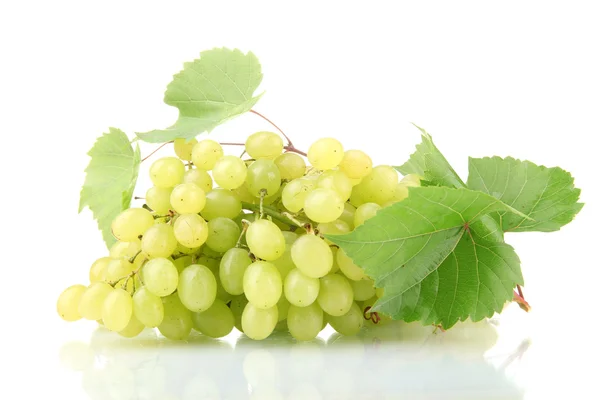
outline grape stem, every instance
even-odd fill
[[[163,147],[170,143],[173,143],[173,141],[170,141],[162,144],[149,154],[140,161],[142,162],[144,161],[150,157]]]
[[[238,239],[236,243],[235,247],[238,248],[242,247],[242,239],[246,232],[250,224],[250,223],[248,220],[244,219],[243,218],[241,222],[242,224],[242,230]]]
[[[297,225],[295,222],[276,210],[276,209],[266,205],[263,205],[263,212],[268,215],[275,219],[288,225],[293,226]],[[255,212],[260,212],[260,205],[252,204],[253,203],[242,202],[242,207],[243,209]]]

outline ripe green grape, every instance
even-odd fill
[[[148,290],[147,287],[143,286],[137,290],[133,296],[133,313],[137,320],[148,328],[156,327],[161,324],[164,316],[164,307],[161,298],[157,296]]]
[[[288,311],[287,324],[290,333],[295,339],[303,341],[313,340],[321,330],[323,325],[323,311],[318,304],[314,303],[305,307],[298,307],[291,305]]]
[[[239,227],[233,220],[228,218],[219,217],[208,221],[208,229],[209,233],[206,242],[206,246],[219,253],[223,253],[235,246],[241,232]]]
[[[219,217],[223,217],[232,219],[237,217],[240,213],[242,209],[241,201],[239,199],[234,193],[229,190],[220,188],[216,188],[206,194],[206,202],[205,206],[201,212],[201,214],[207,221]]]
[[[173,226],[173,230],[175,237],[180,244],[190,248],[195,248],[199,247],[206,242],[208,235],[208,226],[205,220],[197,214],[182,214],[177,217]]]
[[[395,187],[392,199],[394,202],[398,202],[403,200],[408,197],[409,193],[408,186],[410,186],[403,182],[399,182]]]
[[[313,143],[310,147],[307,154],[308,159],[312,166],[320,170],[328,170],[337,167],[341,162],[344,156],[344,152],[342,144],[334,138],[322,138]]]
[[[287,184],[283,190],[282,195],[282,201],[285,208],[293,213],[297,213],[304,207],[306,198],[311,191],[316,187],[316,181],[309,179],[294,179]]]
[[[135,269],[134,265],[124,258],[111,260],[107,265],[105,273],[105,278],[107,282],[116,282],[125,277]]]
[[[275,165],[278,167],[282,180],[291,180],[299,178],[303,176],[306,171],[306,164],[303,158],[297,154],[293,153],[283,153],[278,156],[274,161]]]
[[[350,178],[354,179],[358,179],[362,178],[366,176],[371,172],[372,168],[372,160],[367,154],[360,150],[349,150],[344,153],[343,158],[339,166],[340,170],[346,174]]]
[[[261,131],[262,132],[257,132],[249,136],[246,141],[245,146],[246,151],[253,159],[273,159],[282,153],[283,149],[283,141],[281,137],[273,132]]]
[[[278,321],[278,310],[276,305],[267,309],[263,309],[256,307],[250,302],[245,307],[241,319],[242,331],[250,338],[256,340],[262,340],[269,336],[273,331]]]
[[[284,280],[288,273],[292,270],[296,268],[291,257],[291,250],[292,244],[286,243],[284,252],[282,256],[272,262],[278,270],[281,276],[282,280]],[[287,233],[284,230],[282,233],[283,234]]]
[[[170,198],[173,188],[169,187],[167,188],[163,188],[154,186],[147,190],[145,200],[147,205],[159,215],[166,215],[171,208]]]
[[[345,203],[344,204],[344,210],[338,219],[343,221],[347,224],[351,231],[355,228],[354,222],[354,218],[356,210],[356,207],[355,207],[351,204],[347,202]]]
[[[317,302],[324,312],[332,316],[341,316],[347,313],[350,309],[353,303],[353,294],[351,285],[345,277],[338,274],[332,274],[324,276],[320,280],[320,285],[319,294],[317,298]]]
[[[325,276],[331,270],[333,263],[333,257],[330,247],[320,237],[308,234],[302,236],[296,240],[292,246],[291,253],[292,259],[294,263],[301,272],[309,277],[318,278]]]
[[[197,214],[204,208],[206,201],[206,196],[204,191],[197,185],[193,183],[183,183],[176,186],[173,190],[170,196],[170,202],[173,210],[180,214]]]
[[[245,162],[238,157],[234,156],[224,156],[215,163],[212,173],[214,180],[220,187],[227,189],[235,189],[243,185],[246,179],[247,173],[247,168]]]
[[[288,231],[282,231],[282,233],[285,239],[286,244],[292,245],[299,237],[296,233]]]
[[[322,173],[320,177],[317,180],[317,187],[326,189],[330,189],[336,192],[338,195],[344,202],[348,200],[351,194],[352,190],[352,184],[350,180],[342,171],[336,170],[330,170]]]
[[[201,333],[212,338],[219,338],[228,335],[233,329],[235,321],[234,315],[230,309],[223,301],[216,299],[210,308],[202,312],[192,314],[193,327]]]
[[[408,174],[401,179],[401,183],[402,183],[406,186],[417,187],[421,186],[421,180],[424,179],[420,176],[416,174]]]
[[[243,312],[248,301],[244,294],[237,296],[233,297],[229,305],[230,308],[234,316],[235,320],[235,327],[241,332],[243,332],[241,321]]]
[[[137,336],[144,330],[145,326],[133,315],[132,315],[129,322],[126,327],[122,330],[117,333],[124,337],[128,338],[132,338]]]
[[[356,281],[363,279],[368,279],[364,272],[364,270],[355,264],[351,258],[347,256],[343,249],[339,249],[337,253],[337,262],[342,273],[349,279]]]
[[[60,295],[57,301],[57,312],[62,319],[66,321],[76,321],[82,318],[79,309],[80,299],[87,288],[83,285],[72,285],[63,291]]]
[[[184,174],[183,183],[191,183],[195,184],[201,188],[205,193],[207,193],[212,190],[213,186],[213,181],[211,177],[207,171],[201,169],[193,168],[194,169],[187,170]]]
[[[224,303],[228,303],[232,298],[233,296],[226,291],[223,286],[220,279],[218,268],[218,265],[217,268],[213,269],[209,268],[215,277],[215,279],[217,283],[217,288],[216,299],[218,299],[224,302]],[[221,260],[216,260],[219,261]]]
[[[175,259],[172,261],[178,271],[178,273],[181,273],[185,267],[186,267],[193,264],[193,260],[191,256],[186,255],[186,256],[179,257]]]
[[[246,241],[251,252],[257,257],[264,260],[271,261],[275,260],[281,256],[285,250],[285,239],[279,227],[269,220],[261,219],[251,223],[246,232]]]
[[[330,316],[328,319],[329,324],[340,334],[349,336],[357,334],[363,326],[365,320],[364,319],[363,313],[357,303],[353,302],[348,312],[341,316]]]
[[[330,247],[332,254],[333,260],[333,264],[331,269],[329,273],[331,274],[336,272],[339,271],[339,266],[337,262],[337,253],[339,249],[338,247]]]
[[[289,272],[284,282],[284,293],[287,300],[293,305],[299,307],[305,307],[315,302],[319,292],[320,283],[318,278],[313,278],[305,275],[297,268]]]
[[[151,293],[157,296],[162,297],[169,295],[177,289],[178,281],[178,273],[177,269],[171,261],[165,258],[154,258],[146,263],[143,267],[142,272],[144,285]]]
[[[273,264],[263,261],[256,261],[246,268],[243,279],[243,286],[244,292],[250,303],[259,308],[263,309],[267,309],[276,305],[282,293],[282,280],[278,270]]]
[[[81,316],[82,317],[89,320],[100,320],[102,317],[102,306],[106,297],[113,289],[113,287],[106,283],[102,282],[97,282],[91,284],[83,293],[80,298],[79,303],[78,311]]]
[[[103,257],[96,260],[92,265],[89,272],[89,277],[90,283],[105,281],[106,271],[108,265],[112,259],[109,257]]]
[[[398,174],[392,167],[385,165],[380,165],[373,168],[371,172],[356,186],[353,188],[353,192],[358,198],[362,198],[363,202],[373,202],[382,205],[391,200],[398,183]]]
[[[185,268],[181,273],[179,277],[179,283],[177,287],[177,292],[182,304],[191,311],[198,312],[205,311],[212,305],[216,298],[217,290],[217,282],[215,277],[209,268],[203,265],[194,264]]]
[[[233,295],[239,295],[243,294],[243,280],[244,274],[248,266],[252,263],[247,250],[240,248],[230,248],[223,256],[220,262],[219,271],[220,280],[224,290]]]
[[[345,234],[350,232],[351,230],[348,224],[344,221],[340,219],[327,223],[322,223],[317,226],[318,231],[320,235],[340,235]]]
[[[362,279],[360,280],[349,280],[350,284],[352,287],[354,295],[354,301],[364,301],[369,299],[375,296],[375,289],[373,280],[369,279]]]
[[[190,255],[193,254],[198,253],[200,249],[200,247],[195,247],[193,248],[187,247],[178,242],[177,245],[176,251],[182,254]]]
[[[356,208],[354,218],[354,223],[355,227],[362,225],[365,221],[375,216],[377,211],[381,209],[380,205],[376,203],[365,203]]]
[[[281,185],[281,176],[278,168],[272,160],[264,159],[260,159],[255,161],[248,167],[246,181],[246,186],[251,194],[256,197],[260,197],[263,190],[266,196],[271,196],[277,193]]]
[[[220,144],[214,141],[209,139],[205,139],[195,144],[192,150],[192,161],[196,168],[201,169],[207,171],[211,170],[214,166],[217,160],[224,156],[223,150]]]
[[[185,167],[181,160],[175,157],[165,157],[157,160],[150,166],[150,178],[154,185],[154,186],[164,188],[174,187],[182,181],[185,171]]]
[[[340,217],[344,210],[344,201],[338,196],[337,192],[330,189],[318,188],[310,192],[306,197],[304,206],[304,210],[307,216],[312,220],[316,222],[323,223],[334,221]]]
[[[192,319],[192,315],[191,311],[184,307],[179,298],[176,292],[172,294],[162,298],[164,310],[164,317],[158,328],[161,334],[172,340],[185,340],[189,335],[193,326]]]
[[[142,237],[141,246],[143,252],[147,254],[151,258],[166,258],[172,255],[176,250],[178,242],[174,234],[174,231],[172,225],[161,224],[157,224],[148,229]]]
[[[174,140],[174,150],[177,156],[182,160],[187,161],[191,161],[193,147],[196,145],[197,141],[196,139],[189,140],[180,138]]]
[[[105,327],[110,330],[118,332],[126,328],[132,316],[133,310],[133,305],[131,295],[126,291],[120,288],[114,289],[107,295],[102,307],[102,319]]]
[[[287,317],[290,305],[292,305],[290,303],[284,295],[282,295],[278,301],[276,305],[278,310],[278,322],[284,321]]]
[[[112,222],[111,227],[113,235],[119,240],[125,242],[130,242],[138,239],[139,236],[144,234],[147,229],[154,225],[154,219],[152,215],[148,210],[141,208],[129,208],[118,215]]]

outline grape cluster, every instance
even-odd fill
[[[383,293],[347,255],[322,236],[348,233],[376,214],[378,210],[408,197],[408,186],[420,185],[419,176],[408,175],[400,180],[396,171],[388,165],[373,166],[371,158],[361,150],[344,150],[340,142],[332,138],[319,139],[310,146],[307,156],[310,166],[295,152],[285,152],[282,138],[273,132],[258,132],[249,136],[245,144],[247,159],[224,154],[222,146],[214,140],[174,140],[175,157],[165,157],[153,162],[149,171],[153,186],[146,193],[144,207],[124,210],[112,221],[112,232],[117,240],[106,256],[94,261],[89,272],[90,286],[76,285],[67,288],[59,297],[56,310],[65,321],[93,320],[126,337],[135,337],[145,328],[157,328],[167,338],[178,340],[187,338],[192,329],[211,337],[224,337],[235,327],[252,339],[265,339],[275,330],[285,330],[298,340],[312,340],[328,324],[341,334],[352,335],[358,332],[367,319],[378,322],[368,310]]]

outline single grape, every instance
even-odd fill
[[[392,199],[394,202],[398,202],[403,200],[408,197],[409,193],[408,186],[407,184],[403,182],[399,182],[395,187]]]
[[[358,185],[353,188],[353,194],[355,194],[365,202],[373,202],[382,205],[392,199],[398,183],[398,174],[392,167],[385,165],[380,165],[373,168],[372,170]]]
[[[293,305],[299,307],[305,307],[315,302],[319,292],[320,283],[318,278],[309,277],[304,274],[298,269],[296,268],[289,273],[285,279],[284,284],[284,293],[287,300]]]
[[[352,190],[352,184],[350,180],[342,171],[336,170],[330,170],[322,173],[320,177],[317,180],[317,187],[326,189],[330,189],[336,192],[338,195],[344,202],[348,200],[351,194]]]
[[[273,264],[263,261],[256,261],[246,268],[243,279],[243,286],[244,292],[250,303],[259,308],[266,309],[270,308],[276,305],[282,293],[282,281],[278,270]]]
[[[213,181],[211,177],[207,171],[201,169],[193,168],[194,169],[187,170],[184,174],[183,183],[191,183],[195,184],[201,188],[205,193],[207,193],[212,190],[213,186]]]
[[[344,201],[340,198],[336,192],[330,189],[317,188],[310,192],[306,197],[304,206],[304,210],[307,216],[312,220],[316,222],[323,223],[334,221],[340,217],[344,210]]]
[[[279,322],[284,321],[287,317],[290,305],[290,303],[286,298],[286,297],[282,295],[276,305],[278,310],[278,320]]]
[[[102,319],[105,327],[110,330],[118,332],[126,328],[132,316],[133,308],[132,298],[128,292],[120,288],[114,289],[107,295],[102,307]]]
[[[220,187],[227,189],[235,189],[243,185],[246,179],[247,173],[247,168],[245,162],[238,157],[234,156],[224,156],[215,163],[212,173],[214,180]]]
[[[292,244],[286,243],[284,252],[283,252],[282,256],[272,262],[278,270],[281,276],[282,280],[284,280],[288,273],[292,270],[296,268],[291,257],[291,250]],[[286,232],[282,232],[283,235]]]
[[[340,235],[345,234],[350,232],[351,230],[348,224],[340,219],[327,223],[322,223],[317,226],[318,231],[320,235]],[[327,240],[325,241],[330,243]]]
[[[416,174],[408,174],[401,179],[401,183],[408,187],[408,186],[413,187],[417,187],[421,186],[421,180],[424,179],[420,176]]]
[[[177,291],[182,304],[191,311],[198,312],[205,311],[212,305],[215,300],[217,291],[217,282],[213,274],[207,266],[194,264],[185,268],[180,275]]]
[[[354,223],[355,227],[362,225],[365,221],[375,216],[377,211],[381,209],[380,205],[376,203],[365,203],[357,207],[354,217]]]
[[[177,156],[182,160],[187,161],[191,161],[193,147],[197,144],[197,139],[192,139],[190,140],[182,138],[174,139],[174,150]]]
[[[233,297],[229,305],[230,309],[231,309],[235,319],[235,327],[241,332],[243,332],[241,321],[243,312],[248,301],[244,294],[237,296]]]
[[[233,329],[235,321],[234,315],[230,309],[223,301],[216,299],[210,308],[202,312],[192,314],[193,327],[201,333],[212,338],[219,338],[228,335]]]
[[[158,327],[160,333],[169,339],[174,340],[185,340],[189,335],[193,326],[192,319],[192,313],[188,309],[184,307],[176,293],[170,295],[162,298],[164,310],[164,317],[161,323]]]
[[[369,299],[375,296],[375,289],[373,280],[369,279],[363,279],[361,280],[350,280],[349,282],[352,287],[354,295],[354,301],[364,301]]]
[[[372,168],[372,160],[367,154],[360,150],[349,150],[344,153],[344,156],[339,166],[340,170],[346,174],[350,178],[354,179],[358,179],[362,178],[366,176],[371,172]]]
[[[251,303],[247,303],[241,316],[241,323],[243,332],[250,338],[254,340],[261,340],[267,338],[273,331],[278,321],[278,310],[276,305],[267,309],[263,309],[256,307]]]
[[[183,183],[176,186],[173,190],[170,197],[170,202],[173,210],[180,214],[197,214],[204,208],[206,201],[206,196],[204,191],[197,185],[193,183]]]
[[[306,170],[306,164],[303,158],[297,154],[293,153],[283,153],[278,156],[274,161],[280,172],[281,179],[286,180],[291,180],[301,178],[304,174]]]
[[[128,338],[132,338],[137,336],[144,330],[145,326],[133,315],[132,315],[128,324],[124,329],[118,332],[118,334],[124,337]]]
[[[313,143],[310,147],[307,154],[308,159],[312,166],[320,170],[327,170],[332,169],[338,166],[344,157],[344,152],[342,144],[334,138],[322,138]]]
[[[302,236],[292,245],[291,254],[293,262],[302,273],[313,278],[319,278],[324,276],[331,271],[333,263],[333,257],[329,246],[320,238],[313,235],[308,234]]]
[[[199,247],[206,242],[208,235],[208,226],[205,220],[197,214],[182,214],[177,217],[173,226],[173,232],[178,242],[183,245],[190,248],[195,248]]]
[[[174,234],[174,230],[171,225],[161,224],[157,224],[148,229],[142,237],[141,246],[143,252],[147,254],[151,258],[166,258],[172,255],[176,250],[178,242]]]
[[[62,319],[66,321],[77,321],[82,317],[79,311],[80,300],[87,288],[83,285],[72,285],[63,291],[60,295],[57,301],[57,312]]]
[[[246,141],[245,146],[246,151],[253,159],[273,159],[282,153],[283,149],[283,141],[281,137],[273,132],[261,131],[262,132],[257,132],[249,136]]]
[[[345,203],[344,204],[344,210],[341,215],[338,219],[343,221],[347,224],[351,231],[355,228],[354,222],[354,216],[356,211],[356,207],[355,207],[351,204],[347,202]]]
[[[215,251],[221,253],[223,253],[235,246],[240,235],[240,229],[236,223],[232,219],[220,217],[212,219],[208,223],[208,237],[206,241],[206,246]]]
[[[110,248],[109,253],[110,258],[116,259],[119,258],[130,258],[136,255],[141,249],[141,242],[139,239],[135,239],[130,242],[126,242],[118,241],[113,244]]]
[[[106,297],[113,289],[110,285],[104,282],[97,282],[91,284],[83,293],[80,298],[79,303],[78,311],[81,316],[82,317],[89,320],[98,320],[102,318],[102,306]]]
[[[150,166],[150,177],[154,185],[154,186],[164,188],[174,187],[182,181],[185,171],[185,167],[181,160],[175,157],[165,157],[157,160]]]
[[[353,302],[348,312],[341,316],[330,316],[328,319],[329,324],[340,334],[349,336],[357,334],[363,326],[365,320],[363,314],[363,313],[357,303]]]
[[[300,211],[304,207],[307,195],[316,187],[316,182],[313,180],[302,178],[304,179],[294,179],[287,184],[283,190],[282,195],[282,201],[285,208],[291,212],[296,213]]]
[[[247,250],[240,248],[230,248],[223,256],[220,262],[219,273],[220,279],[223,286],[224,290],[233,295],[239,295],[243,294],[243,280],[244,274],[248,266],[252,263]]]
[[[192,150],[192,155],[191,153],[193,164],[198,168],[207,171],[211,170],[214,166],[217,160],[224,156],[223,150],[220,144],[214,141],[209,139],[205,139],[195,144]]]
[[[219,217],[223,217],[232,219],[238,216],[242,209],[241,201],[239,199],[236,194],[235,194],[229,190],[220,188],[216,188],[206,194],[206,203],[204,208],[201,212],[202,217],[209,220]]]
[[[113,260],[109,257],[103,257],[96,260],[92,265],[89,272],[89,277],[90,283],[105,281],[106,272],[108,264]]]
[[[292,245],[299,237],[296,233],[288,231],[282,231],[282,233],[285,239],[286,244]]]
[[[321,330],[323,325],[323,311],[318,304],[314,303],[305,307],[298,307],[291,305],[288,312],[287,325],[290,333],[296,340],[306,341],[315,339],[318,334]]]
[[[320,287],[317,301],[320,307],[328,314],[332,316],[341,316],[347,313],[350,309],[353,303],[353,294],[351,285],[345,277],[338,274],[331,274],[325,276],[320,279]]]
[[[118,281],[125,277],[129,274],[135,269],[134,265],[124,258],[111,260],[107,265],[105,273],[105,278],[107,282],[111,282],[113,283]]]
[[[170,198],[173,188],[169,187],[167,188],[163,188],[154,186],[147,190],[145,200],[147,205],[159,215],[166,215],[171,208]]]
[[[277,193],[281,185],[281,178],[279,170],[272,160],[265,159],[261,159],[253,162],[248,168],[246,180],[246,187],[253,196],[260,198],[263,191],[265,196],[271,196]]]
[[[161,298],[150,292],[145,286],[138,289],[132,297],[133,303],[133,313],[137,320],[144,325],[151,328],[156,327],[162,322],[164,315],[164,307]]]
[[[285,239],[279,227],[269,220],[261,219],[251,223],[246,232],[246,241],[251,252],[257,257],[264,260],[271,261],[275,260],[281,256],[285,250]]]
[[[142,273],[145,286],[151,293],[157,296],[162,297],[169,295],[177,289],[178,281],[178,273],[177,269],[171,261],[165,258],[156,258],[149,261],[143,266]]]
[[[339,249],[337,253],[337,262],[341,271],[348,279],[356,281],[369,278],[365,274],[363,269],[356,265],[350,257],[348,257],[343,249]]]
[[[154,225],[154,219],[152,215],[148,210],[141,208],[130,208],[120,213],[113,221],[111,227],[113,235],[119,240],[125,242],[130,242],[135,240],[149,228]]]

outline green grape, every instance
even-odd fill
[[[286,276],[284,283],[284,293],[287,300],[293,305],[299,307],[305,307],[315,302],[319,292],[320,283],[318,278],[309,277],[304,274],[298,269],[294,269]]]
[[[132,315],[128,324],[124,329],[118,332],[118,334],[124,337],[128,338],[132,338],[137,336],[144,330],[145,326],[133,315]]]
[[[333,263],[332,267],[329,273],[331,274],[336,272],[339,271],[339,266],[337,262],[337,253],[339,249],[338,247],[330,247],[332,253]]]
[[[392,199],[398,183],[398,174],[392,167],[385,165],[380,165],[373,168],[371,172],[358,185],[353,188],[353,192],[358,198],[362,198],[363,202],[373,202],[382,205]]]
[[[288,314],[289,309],[291,304],[290,303],[286,298],[286,297],[282,295],[278,301],[276,305],[277,305],[278,313],[278,321],[280,322],[286,319]]]
[[[192,161],[192,150],[195,145],[198,141],[196,139],[192,139],[188,141],[188,139],[179,138],[174,140],[174,149],[175,153],[181,160],[188,161]]]
[[[266,197],[276,195],[280,188],[281,184],[281,178],[279,170],[272,160],[262,159],[253,162],[248,168],[246,180],[245,184],[250,194],[260,199],[262,193],[264,192]]]
[[[159,215],[167,215],[171,207],[170,198],[173,188],[162,188],[154,186],[149,189],[146,193],[145,201],[148,206]]]
[[[333,258],[330,247],[320,237],[308,234],[302,236],[292,245],[291,254],[293,262],[302,273],[313,278],[319,278],[324,276],[330,272],[333,264]]]
[[[211,170],[214,166],[217,160],[224,156],[223,150],[220,144],[214,141],[209,139],[205,139],[195,144],[192,150],[192,161],[196,168],[201,169],[207,171]]]
[[[248,266],[252,263],[247,250],[240,248],[231,248],[222,257],[219,268],[219,274],[224,290],[233,295],[239,295],[243,294],[243,280],[244,274]]]
[[[334,138],[322,138],[313,143],[308,150],[307,156],[309,161],[313,167],[319,170],[328,170],[337,167],[341,162],[344,156],[344,152],[342,144]]]
[[[344,210],[344,201],[340,198],[336,192],[330,189],[317,188],[310,192],[306,197],[304,206],[304,210],[307,216],[312,220],[319,223],[325,223],[333,221],[340,217]]]
[[[365,221],[375,216],[377,211],[381,209],[380,205],[376,203],[365,203],[356,208],[354,218],[354,223],[355,227],[362,225]]]
[[[283,153],[278,156],[274,161],[280,172],[281,178],[283,180],[291,180],[301,178],[304,174],[306,170],[306,164],[303,158],[297,154],[293,153]]]
[[[162,298],[162,301],[164,309],[164,317],[158,328],[161,334],[167,338],[173,340],[185,340],[190,334],[193,324],[191,311],[184,307],[179,298],[176,292],[172,294]]]
[[[394,202],[398,202],[403,200],[408,197],[409,193],[408,186],[407,184],[403,182],[399,182],[396,186],[393,194],[392,199]]]
[[[424,179],[420,176],[416,174],[408,174],[401,179],[401,183],[402,183],[406,186],[417,187],[421,186],[421,180]]]
[[[218,299],[224,302],[224,303],[228,303],[232,298],[233,296],[226,291],[225,290],[221,282],[219,274],[218,267],[214,270],[211,269],[211,271],[215,277],[215,279],[217,283],[217,288],[216,299]]]
[[[261,131],[262,132],[257,132],[249,136],[246,141],[245,146],[246,151],[253,159],[273,159],[282,153],[283,149],[283,141],[281,137],[273,132]]]
[[[287,321],[287,310],[286,312],[286,317],[284,320],[280,320],[276,325],[274,329],[275,332],[288,332]]]
[[[196,214],[182,214],[177,217],[173,226],[173,232],[178,242],[183,245],[190,248],[195,248],[199,247],[206,242],[208,235],[208,225],[203,218]]]
[[[269,220],[261,219],[251,223],[246,232],[246,240],[250,251],[258,258],[269,261],[273,261],[282,256],[285,250],[285,239],[279,227]]]
[[[354,218],[356,210],[356,207],[349,203],[344,203],[344,210],[339,218],[339,220],[345,221],[351,231],[355,228],[354,222]]]
[[[349,280],[350,284],[352,287],[354,295],[354,301],[364,301],[369,299],[375,295],[375,289],[373,280],[369,279],[363,279],[361,280]]]
[[[125,242],[130,242],[135,240],[149,228],[154,225],[154,219],[152,215],[148,210],[141,208],[130,208],[120,213],[112,222],[111,227],[113,235],[119,240]]]
[[[337,262],[342,273],[349,279],[356,281],[364,279],[368,279],[364,272],[364,270],[355,264],[351,258],[347,256],[343,249],[339,249],[337,253]]]
[[[192,314],[193,327],[202,334],[214,338],[218,338],[226,336],[232,331],[235,321],[234,315],[230,309],[223,301],[216,299],[210,308],[202,312]]]
[[[201,214],[207,221],[219,217],[223,217],[232,219],[238,216],[242,209],[241,201],[239,199],[236,194],[235,194],[229,190],[220,188],[216,188],[206,194],[206,203],[204,208],[201,212]]]
[[[318,304],[314,303],[305,307],[298,307],[291,305],[288,312],[287,324],[290,334],[296,339],[302,341],[314,340],[321,330],[323,325],[323,311]]]
[[[246,305],[249,303],[245,295],[240,295],[238,296],[234,296],[231,301],[229,305],[230,309],[231,309],[235,319],[235,327],[241,332],[243,332],[241,321],[242,319],[242,315]]]
[[[187,170],[184,174],[183,183],[191,183],[195,184],[201,188],[205,193],[207,193],[212,190],[213,186],[213,181],[211,177],[207,171],[201,169],[193,168],[194,169]]]
[[[176,251],[182,254],[189,255],[194,254],[199,252],[200,248],[201,247],[195,247],[193,248],[187,247],[178,242],[177,243]]]
[[[112,259],[109,257],[103,257],[96,260],[92,265],[89,272],[89,277],[90,283],[105,281],[106,271],[108,265]]]
[[[170,202],[173,210],[180,214],[197,214],[204,208],[206,201],[206,196],[204,191],[197,185],[193,183],[183,183],[176,186],[173,190],[170,197]]]
[[[157,160],[150,166],[150,178],[154,185],[154,186],[164,188],[174,187],[182,181],[185,171],[185,167],[181,160],[175,157],[165,157]]]
[[[341,316],[347,313],[350,309],[353,303],[353,294],[351,285],[345,277],[338,274],[332,274],[324,276],[320,280],[320,285],[319,294],[317,298],[317,302],[324,312],[332,316]]]
[[[283,281],[288,273],[292,270],[296,268],[291,257],[291,249],[292,245],[286,243],[284,252],[282,256],[272,262],[278,270]]]
[[[250,302],[245,307],[241,319],[242,331],[250,338],[254,340],[261,340],[267,338],[273,331],[278,321],[278,310],[276,305],[267,309],[263,309],[256,307]]]
[[[118,281],[125,277],[132,272],[136,267],[126,259],[121,258],[111,260],[108,264],[105,273],[105,278],[107,282],[113,283]]]
[[[129,259],[137,255],[141,249],[141,242],[139,239],[135,239],[129,242],[124,242],[118,241],[110,247],[109,256],[114,259],[119,258],[125,258]]]
[[[330,316],[328,319],[328,323],[340,334],[349,336],[357,334],[363,326],[365,320],[363,314],[363,313],[357,303],[353,302],[348,312],[341,316]]]
[[[227,189],[235,189],[243,185],[246,179],[247,173],[247,168],[245,162],[238,157],[234,156],[224,156],[215,163],[212,173],[214,180],[220,187]]]
[[[377,298],[381,298],[384,294],[384,288],[376,288],[376,296]]]
[[[358,186],[357,184],[356,186],[354,186],[349,200],[350,204],[356,208],[363,204],[367,202],[364,198],[363,193]]]
[[[343,158],[339,166],[340,170],[346,174],[349,178],[354,179],[358,179],[362,178],[366,176],[371,172],[372,168],[372,160],[367,154],[360,150],[349,150],[344,153]]]
[[[320,177],[317,180],[317,187],[326,189],[330,189],[336,192],[338,195],[344,202],[348,200],[351,194],[352,190],[352,184],[349,178],[342,172],[338,170],[330,170],[322,173]]]
[[[84,285],[72,285],[63,291],[60,295],[57,301],[57,312],[62,319],[66,321],[77,321],[82,317],[79,311],[80,300],[87,289]]]
[[[317,226],[318,231],[320,235],[340,235],[345,234],[350,232],[351,230],[348,224],[340,219],[327,223],[322,223]],[[330,242],[326,240],[326,242]]]
[[[182,304],[191,311],[198,312],[205,311],[212,305],[215,300],[217,291],[217,282],[215,277],[209,268],[203,265],[194,264],[185,268],[179,276],[179,283],[177,287],[177,292]]]
[[[82,317],[89,320],[100,320],[102,317],[102,306],[107,296],[113,289],[113,287],[106,283],[102,282],[97,282],[91,284],[83,293],[80,298],[79,303],[78,311],[81,316]]]
[[[164,316],[164,307],[161,298],[152,293],[144,286],[136,291],[132,298],[133,302],[133,314],[140,323],[147,327],[156,327],[161,324]]]
[[[141,245],[142,251],[147,254],[151,258],[166,258],[172,255],[176,250],[178,242],[174,234],[174,230],[171,225],[161,224],[157,224],[147,230],[142,238]]]
[[[267,309],[276,305],[282,293],[282,280],[278,270],[273,264],[263,261],[256,261],[246,268],[243,279],[243,286],[244,292],[250,303],[259,308],[263,309]]]
[[[114,289],[107,295],[102,307],[102,318],[104,326],[108,329],[113,331],[118,332],[126,328],[132,316],[133,310],[133,305],[131,295],[126,291],[119,288]]]
[[[178,273],[181,273],[185,267],[186,267],[193,264],[193,260],[191,256],[185,256],[179,257],[175,259],[172,261],[174,265],[178,271]]]
[[[299,236],[296,233],[288,231],[282,231],[286,244],[292,245],[290,244],[292,244],[297,240]]]
[[[282,193],[282,201],[285,208],[291,212],[296,213],[300,211],[304,207],[307,195],[316,187],[316,182],[313,180],[304,178],[302,179],[295,179],[289,182],[285,187]]]
[[[145,286],[151,293],[157,296],[162,297],[169,295],[177,289],[178,283],[178,273],[177,269],[171,261],[165,258],[155,258],[144,264],[142,271],[143,279]]]
[[[218,217],[208,222],[208,229],[209,233],[206,242],[206,246],[215,251],[221,253],[225,252],[235,246],[240,235],[240,229],[236,223],[231,219],[222,217]]]

